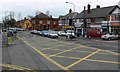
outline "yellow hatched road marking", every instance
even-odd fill
[[[55,56],[63,53],[71,51],[80,47],[76,47],[68,50],[65,50],[61,52],[48,56],[50,57]]]
[[[92,53],[87,56],[86,56],[83,58],[70,65],[65,68],[69,68],[83,61],[84,60],[85,60],[95,54],[99,52],[100,50],[100,49]]]
[[[50,61],[59,67],[67,72],[71,72],[69,69],[63,66],[52,59],[47,56],[39,50],[38,49],[34,47],[26,41],[25,41],[21,38],[20,37],[21,40],[25,42],[25,43],[31,47],[41,55],[46,58],[46,59]]]
[[[78,52],[87,53],[92,53],[92,51],[84,51],[78,50],[74,50],[74,52]],[[50,48],[49,50],[54,50],[59,51],[63,51],[65,49],[57,49],[51,48],[53,49]],[[101,52],[97,53],[97,54],[101,54],[108,55],[106,54],[110,55],[110,53],[109,52],[105,53],[99,53]],[[119,56],[117,55],[113,54],[116,56]],[[111,55],[113,55],[112,53]]]
[[[86,48],[89,48],[94,50],[98,50],[100,48],[91,47],[83,45],[77,44],[76,45]],[[105,52],[112,53],[114,55],[119,55],[120,57],[120,54],[116,52],[114,52],[107,50],[100,49],[100,50]],[[67,43],[67,42],[62,41],[62,42]]]
[[[6,64],[0,64],[0,66],[10,68],[16,70],[23,70],[27,71],[28,70],[32,71],[33,70],[25,67],[23,67],[14,65]]]
[[[100,49],[101,51],[110,53],[114,55],[119,55],[120,57],[120,54],[118,53],[107,50]],[[80,44],[77,46],[82,46],[86,48],[89,48],[94,50],[98,50],[100,48],[96,48],[87,46],[81,45]]]
[[[101,60],[89,59],[85,59],[88,61],[101,62],[106,63],[119,64],[120,64],[120,62],[116,62],[107,60]],[[76,59],[83,59],[81,58],[74,57],[64,56],[60,56],[58,55],[53,57],[65,58]],[[48,54],[45,55],[50,56]]]
[[[41,51],[43,51],[49,49],[49,51],[52,47],[52,49],[56,49],[56,47],[60,47],[65,45],[58,45],[56,46],[55,46],[47,48],[43,48]]]

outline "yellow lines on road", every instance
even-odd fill
[[[113,52],[109,50],[107,50],[99,49],[101,50],[101,51],[110,53],[114,55],[120,56],[120,54],[116,52]],[[76,45],[81,46],[85,48],[96,50],[98,50],[99,48],[91,47],[78,44]]]
[[[88,61],[98,62],[109,63],[116,64],[120,64],[120,62],[116,62],[108,60],[101,60],[89,59],[85,59]],[[52,56],[54,57],[65,58],[74,59],[78,59],[76,60],[81,59],[83,58],[74,57],[64,56],[56,55],[58,56]],[[48,54],[45,55],[50,56]]]
[[[40,51],[43,51],[49,49],[50,50],[51,49],[55,49],[56,47],[60,47],[65,45],[57,45],[52,47],[46,48],[44,48]]]
[[[116,64],[120,64],[120,62],[116,62],[107,60],[97,60],[91,59],[87,59],[85,60],[91,61],[100,62],[109,63]]]
[[[75,49],[79,48],[80,47],[76,47],[71,49],[65,50],[60,52],[49,56],[50,57],[54,56],[67,52],[69,52]]]
[[[71,72],[69,69],[63,66],[52,59],[46,55],[36,48],[34,47],[26,41],[24,41],[21,37],[20,39],[32,48],[41,55],[48,60],[54,64],[67,72]]]
[[[99,49],[102,51],[110,53],[114,55],[120,56],[120,53],[109,51],[111,50],[107,50]],[[94,50],[98,50],[99,48],[92,47],[83,45],[77,44],[75,44],[81,47],[92,49]],[[65,43],[69,44],[70,43],[66,42],[63,41]],[[62,41],[61,41],[61,42],[62,42]]]
[[[25,67],[23,67],[14,65],[6,64],[0,64],[0,66],[10,68],[14,70],[21,70],[28,71],[28,72],[33,70]]]
[[[101,51],[110,53],[114,55],[120,56],[120,54],[118,53],[107,50],[101,50]]]
[[[72,52],[77,52],[88,53],[92,53],[92,51],[87,51],[79,50],[75,50]],[[97,53],[97,54],[110,55],[114,55],[109,53],[110,52],[102,53],[101,52]],[[62,51],[65,49],[58,49],[50,48],[49,50]],[[115,54],[115,56],[116,56],[116,55]],[[117,56],[118,56],[118,55],[117,54]]]
[[[98,50],[92,53],[87,56],[86,56],[83,58],[70,65],[65,68],[69,68],[83,61],[84,60],[85,60],[90,57],[99,52],[100,52],[100,49],[98,49]]]

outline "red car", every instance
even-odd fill
[[[94,37],[101,38],[101,36],[104,34],[101,34],[99,30],[90,29],[86,31],[88,32],[86,33],[88,38]]]

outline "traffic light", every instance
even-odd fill
[[[72,26],[72,19],[69,19],[69,26]]]

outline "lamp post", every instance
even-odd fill
[[[85,36],[86,28],[86,24],[85,13],[85,9],[86,7],[84,5],[84,14],[83,25],[83,38]]]
[[[73,19],[72,21],[71,28],[71,32],[70,39],[72,39],[72,31],[73,33],[72,29],[73,23]],[[75,5],[71,2],[67,2],[65,3],[72,4],[74,8],[74,13],[75,11]],[[70,20],[69,22],[71,22]]]
[[[75,5],[71,2],[67,2],[65,3],[72,4],[74,8],[74,13],[75,11]]]

